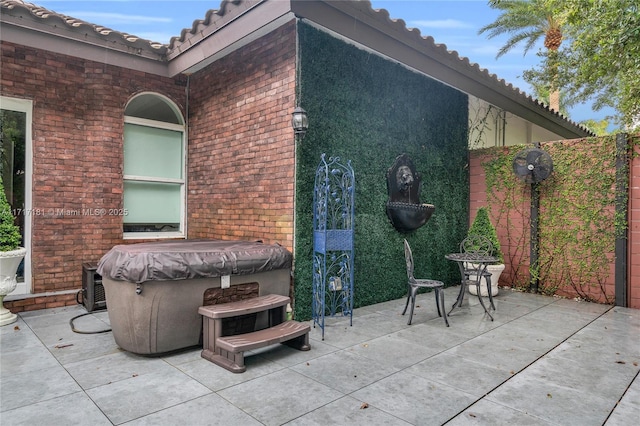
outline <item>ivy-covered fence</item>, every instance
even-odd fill
[[[626,235],[627,225],[626,219],[616,215],[616,197],[620,195],[620,188],[616,188],[616,136],[543,143],[540,147],[551,154],[555,170],[549,178],[540,183],[539,242],[539,269],[532,275],[539,279],[539,291],[603,303],[613,303],[615,297],[614,268],[616,235]],[[487,186],[477,185],[476,188],[486,189],[485,202],[490,208],[499,233],[507,267],[500,280],[500,284],[528,290],[530,284],[529,253],[531,186],[515,176],[512,166],[514,156],[526,146],[522,145],[473,151],[471,167],[482,167],[482,173],[471,172],[473,181],[483,177]]]
[[[468,103],[466,95],[452,88],[350,44],[301,22],[298,27],[299,41],[298,104],[308,112],[309,129],[304,139],[298,139],[296,166],[295,281],[295,315],[298,320],[311,318],[313,236],[312,231],[312,207],[315,170],[323,153],[352,162],[356,181],[354,279],[356,308],[401,297],[406,294],[406,271],[402,239],[407,238],[412,246],[416,260],[416,275],[438,279],[450,285],[460,279],[455,264],[444,259],[445,254],[455,250],[467,231],[469,186],[467,161],[468,119]],[[388,199],[386,174],[398,155],[406,153],[413,161],[422,178],[421,202],[435,204],[435,212],[427,224],[410,234],[401,234],[392,227],[386,215],[385,206]]]

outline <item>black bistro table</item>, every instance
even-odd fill
[[[493,318],[485,305],[481,295],[480,287],[481,281],[486,272],[488,265],[499,261],[499,259],[493,256],[475,253],[453,253],[445,255],[446,260],[455,261],[459,267],[462,279],[459,294],[449,313],[457,306],[460,307],[462,304],[466,290],[469,285],[476,285],[478,298],[485,312],[493,322]],[[471,270],[465,267],[466,262],[478,265],[477,269]],[[489,285],[488,292],[491,308],[495,310],[492,298],[490,285]],[[475,274],[475,280],[469,279]]]

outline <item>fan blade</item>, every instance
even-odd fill
[[[526,165],[526,158],[521,154],[523,153],[520,153],[514,157],[513,163],[515,164],[522,165]]]
[[[535,167],[532,173],[533,175],[533,179],[535,182],[539,182],[545,179],[549,176],[550,173],[548,168],[544,165],[540,165],[536,167]]]
[[[515,174],[520,177],[523,177],[530,173],[530,170],[527,168],[528,164],[526,158],[525,151],[519,153],[514,157],[513,164],[513,169]]]
[[[514,172],[520,177],[524,177],[530,174],[530,170],[528,169],[526,163],[525,165],[521,165],[517,164],[518,165],[514,165]]]
[[[526,162],[529,164],[537,164],[542,154],[539,150],[532,150],[527,153],[526,158]]]

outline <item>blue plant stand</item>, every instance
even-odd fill
[[[322,331],[322,340],[324,340],[325,316],[335,316],[339,314],[348,317],[352,326],[354,291],[354,238],[355,176],[350,160],[345,164],[341,163],[339,157],[329,157],[328,162],[325,154],[322,154],[320,163],[316,171],[314,192],[313,237],[313,294],[312,305],[314,329],[318,325]]]

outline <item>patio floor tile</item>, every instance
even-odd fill
[[[54,426],[107,425],[202,426],[212,424],[235,425],[442,425],[551,425],[610,426],[635,424],[640,416],[640,311],[500,289],[490,321],[475,296],[466,294],[464,304],[449,315],[449,328],[437,314],[432,294],[419,294],[411,326],[401,314],[406,298],[355,309],[352,327],[347,316],[327,317],[324,341],[319,327],[311,328],[309,351],[298,351],[282,344],[246,352],[247,371],[236,375],[202,358],[201,346],[155,356],[135,355],[117,347],[112,332],[96,333],[109,328],[108,311],[99,311],[80,317],[85,311],[82,305],[21,313],[14,324],[0,328],[0,423],[4,426],[45,424]],[[444,290],[449,310],[459,291],[455,286]],[[73,327],[85,333],[71,331],[70,320],[75,318]]]
[[[357,353],[350,350],[346,350],[330,354],[324,356],[305,363],[296,365],[292,369],[329,387],[337,390],[345,394],[348,394],[377,381],[398,371],[396,368],[363,357]]]
[[[170,426],[183,425],[187,426],[192,425],[228,425],[259,426],[261,423],[216,394],[210,394],[191,400],[182,404],[176,405],[126,423],[127,426]]]
[[[381,425],[388,426],[408,426],[412,424],[400,419],[350,396],[345,396],[298,418],[288,423],[287,426],[315,426],[338,425],[361,426]]]
[[[363,388],[353,393],[352,396],[374,407],[414,425],[433,425],[442,424],[473,403],[477,399],[473,395],[460,391],[452,387],[402,371]]]
[[[482,399],[455,417],[447,424],[448,426],[497,425],[539,426],[556,426],[558,423],[550,422],[522,411],[515,409],[490,401],[486,399]]]
[[[1,417],[3,425],[76,425],[109,426],[113,424],[110,421],[84,392],[75,392],[70,394],[43,401],[2,412]]]
[[[105,414],[113,424],[120,424],[193,399],[211,393],[211,390],[196,381],[173,369],[165,371],[144,374],[85,390],[87,394]]]
[[[218,394],[265,425],[280,425],[321,407],[344,396],[344,394],[292,370],[280,371],[245,382],[218,392]]]
[[[53,367],[35,369],[30,371],[13,374],[3,374],[2,381],[0,388],[0,394],[1,408],[2,412],[15,408],[22,407],[74,393],[82,390],[78,384],[74,381],[65,369],[58,365]]]
[[[568,426],[579,426],[603,424],[611,411],[616,406],[614,401],[590,393],[555,384],[545,380],[534,379],[530,374],[516,376],[487,396],[487,400],[522,411],[528,414],[556,424]]]

